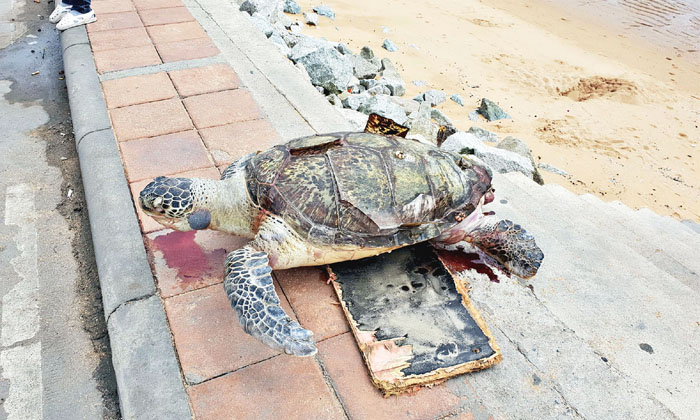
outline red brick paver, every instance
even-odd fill
[[[99,19],[102,19],[104,14],[121,12],[134,11],[135,9],[133,3],[129,0],[101,0],[99,1],[91,2],[91,7],[95,12]]]
[[[182,2],[179,0],[133,0],[134,4],[139,11],[142,10],[150,9],[167,8],[183,6]]]
[[[349,328],[332,285],[327,284],[328,275],[323,267],[304,267],[288,270],[276,271],[275,275],[291,304],[302,326],[313,331],[315,340],[320,341],[333,336],[347,332]]]
[[[148,216],[141,210],[140,206],[135,204],[139,221],[141,225],[141,229],[143,233],[148,233],[163,229],[164,227],[152,218]],[[219,171],[213,167],[204,168],[171,175],[173,176],[199,178],[220,179],[220,175]],[[134,203],[138,203],[138,198],[140,193],[152,179],[147,179],[140,181],[130,183],[130,188],[134,202]],[[159,278],[158,280],[161,287],[166,280]]]
[[[238,89],[187,97],[183,101],[194,123],[197,128],[203,128],[222,125],[237,122],[262,118],[263,116],[257,105],[248,91],[244,89]]]
[[[226,90],[236,89],[240,86],[240,82],[234,71],[227,64],[218,64],[214,65],[180,70],[170,72],[169,74],[179,94],[184,97]]]
[[[110,115],[117,140],[123,141],[145,137],[150,137],[182,131],[192,128],[192,124],[187,113],[179,100],[175,99],[166,100],[129,106],[110,110]],[[183,155],[183,159],[188,157]]]
[[[158,44],[157,48],[163,62],[169,62],[196,59],[214,56],[220,53],[218,49],[208,38],[198,38],[189,40]]]
[[[89,36],[93,52],[136,47],[143,47],[152,45],[151,41],[144,27],[137,27],[133,28],[90,32]]]
[[[156,73],[154,74],[128,77],[106,81],[102,84],[106,102],[108,108],[114,108],[174,98],[177,94],[167,74],[163,73]]]
[[[320,370],[312,358],[298,358],[287,356],[279,356],[264,362],[247,367],[238,371],[190,388],[190,396],[195,415],[199,419],[207,419],[276,420],[280,419],[291,420],[332,420],[345,418],[341,408],[326,385]]]
[[[244,121],[213,127],[201,129],[200,133],[206,145],[217,165],[222,165],[229,164],[234,160],[247,154],[253,152],[262,151],[279,143],[280,138],[267,120],[263,119],[255,119],[257,120]]]
[[[162,175],[170,175],[201,168],[210,167],[212,163],[198,135],[193,131],[188,131],[150,138],[139,139],[121,143],[120,146],[127,176],[129,182],[133,182]]]
[[[146,46],[106,50],[94,52],[94,57],[98,73],[103,73],[111,71],[115,71],[160,64],[161,61],[155,49],[151,44]]]
[[[275,356],[280,354],[244,332],[237,321],[235,312],[231,307],[221,283],[165,299],[165,306],[178,354],[185,377],[189,383],[198,383],[222,374],[236,370]],[[277,287],[283,309],[293,316],[289,305]],[[224,280],[222,271],[220,280]]]
[[[205,38],[206,34],[197,21],[190,21],[188,22],[176,23],[153,26],[149,26],[147,30],[153,42],[157,44],[162,43],[181,41],[200,38]]]
[[[430,389],[426,388],[412,395],[393,396],[385,399],[372,383],[364,363],[351,333],[348,333],[328,339],[318,344],[320,356],[323,360],[332,382],[345,408],[352,419],[374,420],[395,419],[434,419],[448,414],[456,410],[460,402],[459,398],[450,392],[445,385],[438,385]]]
[[[125,12],[102,14],[97,21],[87,25],[88,32],[95,32],[99,31],[121,29],[139,27],[143,25],[138,15],[135,11],[129,11]]]
[[[194,19],[186,7],[171,7],[167,8],[139,10],[139,15],[142,21],[145,26],[160,25],[183,22],[193,21]]]

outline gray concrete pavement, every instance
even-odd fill
[[[60,44],[54,26],[38,16],[47,16],[54,4],[26,2],[0,1],[0,48],[9,43],[8,47],[0,50],[0,199],[0,389],[0,419],[117,419],[119,415],[114,378],[87,218],[64,81]],[[2,25],[7,16],[12,16],[13,25]]]

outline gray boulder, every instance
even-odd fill
[[[463,100],[459,94],[454,94],[450,96],[450,99],[454,102],[460,105],[460,106],[464,106]]]
[[[327,17],[333,20],[335,19],[335,15],[334,11],[328,6],[326,5],[320,5],[313,7],[314,13],[315,11],[318,15]]]
[[[441,111],[437,109],[431,109],[430,117],[434,120],[440,125],[450,127],[454,127],[454,126],[450,119]]]
[[[386,58],[381,60],[381,64],[383,69],[378,83],[387,87],[390,91],[392,96],[401,96],[405,94],[405,84],[398,71],[393,64],[388,58]]]
[[[274,24],[282,18],[284,9],[284,0],[245,0],[240,6],[239,10],[247,12],[252,16],[253,14],[257,13],[271,24]]]
[[[560,175],[568,178],[569,174],[565,171],[557,168],[550,164],[546,163],[541,163],[538,165],[539,169],[540,169]]]
[[[371,88],[367,89],[366,92],[372,96],[381,95],[391,95],[391,93],[388,87],[383,85],[376,85]]]
[[[481,128],[479,127],[473,126],[466,132],[473,134],[478,137],[481,141],[488,142],[496,143],[500,140],[497,134]]]
[[[335,106],[339,108],[342,108],[343,106],[342,101],[339,96],[335,94],[331,94],[326,97],[329,102],[330,103]]]
[[[423,80],[413,80],[412,82],[414,86],[421,87],[427,85],[427,82]]]
[[[472,121],[477,122],[479,121],[479,116],[478,118],[479,113],[478,109],[472,111],[468,114],[468,118]]]
[[[398,47],[394,44],[394,42],[388,39],[385,39],[382,45],[383,48],[390,52],[394,52],[398,51]]]
[[[415,97],[414,100],[420,102],[428,102],[431,106],[435,106],[442,103],[446,101],[446,94],[439,90],[431,89]]]
[[[389,99],[398,105],[403,108],[407,116],[408,115],[413,114],[419,110],[420,104],[417,102],[407,98],[403,98],[398,96],[390,96]]]
[[[340,42],[336,47],[336,48],[341,54],[346,55],[351,55],[353,54],[351,50],[349,49],[345,43]]]
[[[339,109],[344,118],[348,121],[354,130],[359,131],[363,131],[366,126],[369,116],[366,114],[350,109]]]
[[[304,40],[298,43],[291,51],[289,57],[293,62],[302,64],[305,68],[309,75],[313,85],[322,87],[330,93],[336,93],[344,91],[350,83],[353,76],[353,67],[352,63],[348,57],[341,54],[329,43],[321,44],[315,44],[311,41]]]
[[[283,11],[287,13],[293,14],[297,14],[301,13],[301,7],[297,4],[295,0],[285,0],[284,2],[284,6]]]
[[[291,50],[290,49],[287,45],[285,41],[279,33],[273,33],[269,38],[270,42],[271,40],[284,56],[288,56]]]
[[[402,125],[406,122],[407,118],[403,109],[389,99],[389,97],[382,95],[371,97],[358,108],[358,111],[368,114],[375,113],[387,118],[389,118]]]
[[[319,17],[317,13],[309,12],[310,13],[305,12],[304,15],[305,23],[309,25],[316,26],[318,26],[319,21]]]
[[[341,95],[343,107],[357,111],[363,104],[369,100],[371,96],[366,92],[358,94]]]
[[[371,62],[360,56],[352,55],[348,55],[353,63],[353,70],[356,77],[360,79],[374,79],[379,72],[379,66]]]
[[[262,15],[256,12],[250,18],[252,22],[260,31],[264,33],[266,37],[270,38],[275,31],[273,25]]]
[[[424,143],[432,145],[437,145],[438,126],[431,121],[431,106],[426,102],[420,103],[418,109],[410,114],[407,124],[409,128],[406,138],[417,140]]]
[[[534,168],[530,160],[516,153],[503,149],[485,145],[482,141],[472,134],[464,132],[457,132],[446,139],[442,146],[445,150],[467,155],[474,155],[482,161],[492,170],[499,173],[516,172],[520,172],[532,179],[534,172]]]
[[[372,49],[368,46],[364,46],[361,50],[360,52],[360,56],[374,65],[380,70],[382,70],[382,65],[378,58],[375,55]]]
[[[518,154],[528,159],[531,163],[533,167],[533,172],[532,179],[542,186],[544,182],[538,170],[533,158],[529,146],[521,140],[511,136],[508,136],[496,145],[496,147],[502,149],[510,151]]]
[[[298,35],[302,34],[302,30],[301,25],[297,22],[296,22],[290,26],[289,30],[290,30],[292,34],[298,34]]]
[[[488,121],[492,121],[502,119],[511,119],[511,117],[498,106],[498,105],[486,98],[482,98],[482,101],[478,111],[481,115],[485,117]]]
[[[369,89],[377,85],[378,84],[376,80],[374,79],[361,79],[360,82],[361,85],[368,89]]]

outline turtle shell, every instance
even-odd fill
[[[252,201],[267,212],[280,216],[302,236],[310,241],[329,244],[383,247],[402,246],[431,239],[455,225],[475,209],[481,197],[490,187],[490,179],[485,171],[476,169],[456,155],[416,141],[397,137],[366,133],[335,133],[300,138],[272,148],[253,157],[246,165],[247,187]]]

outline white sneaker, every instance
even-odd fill
[[[74,27],[91,23],[96,21],[96,16],[93,10],[87,13],[81,13],[71,10],[63,16],[56,26],[57,29],[61,31]]]
[[[54,24],[58,23],[66,13],[72,9],[71,5],[66,4],[59,0],[56,1],[56,6],[54,10],[51,14],[48,20]]]

